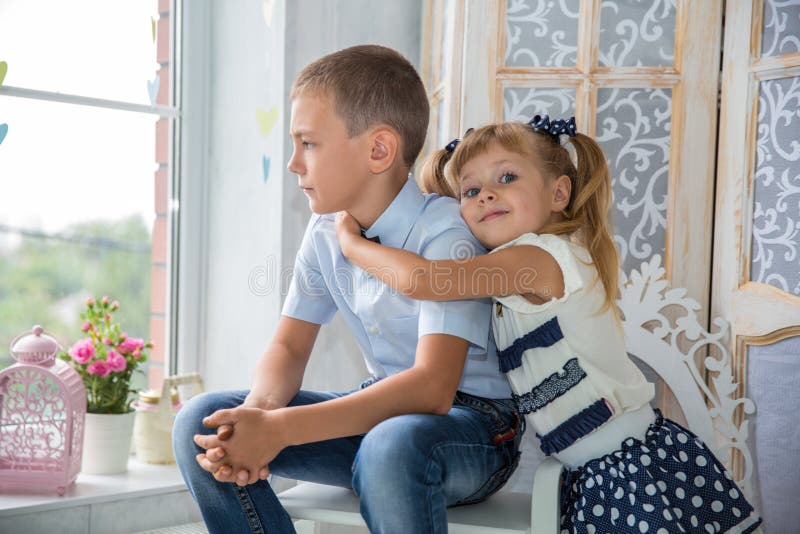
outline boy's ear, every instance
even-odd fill
[[[553,190],[552,211],[560,213],[568,207],[571,196],[572,183],[567,175],[561,175],[553,182]]]
[[[390,128],[383,127],[373,131],[371,135],[369,166],[370,171],[374,174],[379,174],[388,170],[394,163],[398,155],[399,147],[399,136]]]

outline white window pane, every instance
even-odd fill
[[[1,0],[0,5],[0,59],[8,62],[8,73],[3,85],[149,104],[148,81],[154,86],[158,67],[151,18],[158,19],[157,0],[82,0],[78,2],[59,0]],[[159,32],[165,36],[164,46],[169,41],[168,32]],[[159,80],[166,86],[169,80]]]
[[[39,323],[58,337],[63,344],[73,342],[80,334],[79,314],[87,297],[107,295],[120,301],[121,307],[117,317],[126,331],[136,337],[150,338],[150,308],[151,238],[154,221],[155,145],[156,117],[143,114],[0,96],[0,115],[10,127],[0,150],[0,344],[6,348],[12,338]]]

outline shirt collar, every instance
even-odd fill
[[[409,177],[406,183],[390,204],[378,218],[372,226],[365,230],[365,237],[370,238],[379,237],[381,244],[397,248],[402,248],[415,222],[425,203],[425,198],[413,178]]]

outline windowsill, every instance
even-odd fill
[[[30,494],[16,495],[0,494],[0,517],[61,509],[146,496],[152,496],[186,490],[185,484],[176,465],[154,465],[141,463],[131,456],[128,465],[128,472],[116,475],[88,475],[80,473],[75,482],[63,496],[52,494]]]

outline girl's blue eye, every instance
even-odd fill
[[[465,190],[464,190],[462,194],[462,196],[466,198],[470,198],[475,196],[479,193],[479,189],[477,188],[469,188]]]
[[[517,176],[511,173],[505,173],[500,177],[499,182],[502,183],[510,183],[516,180]]]

